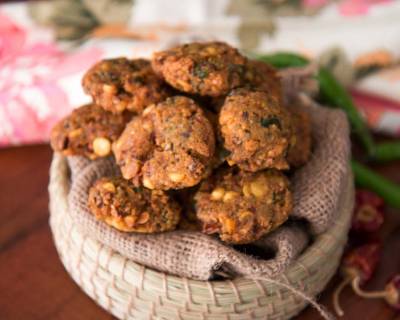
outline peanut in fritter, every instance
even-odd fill
[[[121,231],[127,232],[148,233],[153,233],[174,230],[179,222],[181,210],[180,206],[169,196],[165,192],[157,190],[150,190],[143,188],[138,188],[128,181],[122,178],[116,177],[105,177],[96,181],[89,191],[88,201],[88,205],[92,213],[96,218]]]
[[[51,132],[50,142],[54,151],[60,152],[65,155],[78,155],[93,159],[100,157],[108,156],[111,152],[111,145],[120,135],[129,119],[131,118],[131,114],[127,113],[121,114],[113,114],[106,111],[97,105],[93,104],[88,104],[76,109],[69,115],[57,123],[53,128]]]
[[[289,189],[288,179],[278,170],[270,169],[254,173],[241,171],[236,168],[225,168],[218,171],[202,183],[195,197],[197,218],[202,222],[204,232],[208,234],[218,234],[222,241],[235,244],[242,244],[254,242],[286,221],[292,209],[292,195]]]
[[[162,101],[173,93],[171,90],[163,81],[160,77],[155,74],[151,67],[150,61],[143,59],[114,58],[100,61],[87,71],[83,78],[82,83],[85,92],[92,96],[93,100],[104,109],[114,113],[119,113],[128,110],[135,113],[140,114],[148,105]]]
[[[192,99],[181,96],[175,96],[161,103],[149,107],[144,111],[142,116],[136,117],[129,123],[119,139],[114,145],[113,150],[124,177],[131,180],[137,185],[143,185],[147,188],[164,190],[173,189],[179,189],[196,185],[208,174],[215,151],[215,140],[212,126],[202,110]]]

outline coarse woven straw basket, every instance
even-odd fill
[[[66,269],[78,285],[97,303],[116,317],[122,319],[289,319],[301,311],[308,303],[300,293],[313,297],[321,292],[337,269],[347,237],[351,215],[351,211],[354,195],[353,179],[350,175],[347,186],[343,191],[339,208],[339,217],[327,232],[319,236],[289,268],[286,272],[275,279],[261,280],[238,278],[233,280],[213,281],[198,281],[173,276],[144,267],[128,259],[86,235],[81,234],[73,223],[68,213],[69,171],[66,159],[62,155],[55,154],[51,166],[49,191],[50,195],[50,224],[57,250]]]

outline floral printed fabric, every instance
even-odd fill
[[[24,143],[35,143],[47,141],[50,130],[54,123],[73,109],[71,94],[68,90],[74,87],[67,83],[75,77],[80,78],[80,74],[85,70],[95,61],[101,57],[101,50],[92,48],[72,53],[64,53],[46,34],[35,34],[17,23],[0,11],[0,142],[0,146]]]
[[[28,3],[0,4],[0,146],[29,143],[45,142],[54,123],[74,108],[91,100],[83,93],[80,84],[81,78],[86,69],[99,59],[120,56],[148,56],[154,51],[178,43],[195,40],[218,39],[226,41],[247,51],[268,52],[282,50],[296,51],[309,57],[322,59],[327,51],[333,47],[339,48],[348,61],[338,65],[335,73],[344,84],[353,86],[352,95],[373,129],[400,135],[400,70],[399,66],[400,46],[400,2],[388,0],[343,0],[339,1],[317,0],[250,0],[194,0],[184,3],[179,0],[134,0],[103,0],[99,3],[80,0],[82,6],[96,18],[96,27],[80,44],[55,40],[59,33],[56,25],[40,27],[28,13]],[[126,24],[118,27],[107,25],[101,14],[106,6],[113,7],[115,12],[128,11]],[[373,65],[378,62],[378,70],[360,78],[356,71]],[[69,22],[80,20],[70,16]],[[79,10],[75,10],[77,15],[81,14]],[[74,8],[68,7],[71,13]]]

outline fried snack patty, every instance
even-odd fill
[[[106,110],[117,113],[127,110],[137,113],[141,113],[145,107],[151,104],[160,102],[171,94],[170,90],[160,77],[155,74],[151,67],[150,61],[143,59],[135,59],[131,60],[124,58],[116,58],[114,59],[102,60],[89,69],[83,78],[82,83],[84,89],[87,94],[91,95],[95,102]]]
[[[290,165],[294,167],[299,167],[305,164],[309,160],[311,153],[311,147],[312,143],[311,134],[311,122],[310,115],[305,111],[298,108],[296,106],[289,108],[293,130],[292,135],[291,144],[288,152],[287,159]]]
[[[153,69],[162,76],[172,86],[180,91],[202,95],[211,96],[218,96],[226,94],[232,89],[239,86],[243,83],[243,76],[247,59],[238,52],[238,50],[222,42],[195,43],[186,44],[164,51],[154,53],[152,61]]]
[[[51,133],[51,145],[54,151],[60,152],[66,155],[81,155],[93,159],[109,155],[111,151],[111,143],[117,139],[123,130],[131,115],[127,113],[121,114],[113,114],[106,111],[97,105],[93,104],[88,104],[76,109],[68,116],[63,119],[54,126]]]
[[[219,122],[222,136],[224,140],[224,147],[231,152],[227,159],[228,163],[231,165],[237,164],[243,170],[254,172],[265,168],[288,169],[288,164],[286,159],[291,133],[291,124],[288,112],[280,104],[277,98],[264,92],[245,89],[237,89],[230,94],[226,99],[220,113]]]
[[[124,178],[129,179],[136,185],[142,184],[149,189],[159,189],[163,190],[174,189],[179,189],[195,185],[208,174],[210,164],[214,155],[215,145],[215,140],[212,126],[202,110],[192,99],[181,96],[174,96],[159,104],[150,106],[143,112],[142,116],[136,117],[129,123],[113,148],[117,163],[120,167]]]
[[[150,190],[143,188],[135,188],[132,183],[122,178],[113,177],[111,178],[102,178],[96,181],[89,191],[88,204],[90,210],[96,218],[121,231],[127,232],[152,233],[174,230],[179,222],[181,209],[179,205],[164,192],[157,190]]]
[[[269,93],[281,100],[282,94],[282,87],[280,78],[276,70],[270,65],[260,61],[254,60],[249,60],[247,64],[245,76],[246,81],[246,85],[252,88]]]
[[[222,241],[237,244],[242,244],[254,242],[286,221],[292,208],[292,195],[289,189],[289,183],[286,177],[279,170],[270,169],[254,173],[240,171],[236,168],[224,168],[203,182],[195,197],[197,216],[202,223],[204,232],[208,234],[218,233]]]

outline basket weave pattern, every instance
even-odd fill
[[[224,281],[197,281],[168,275],[142,266],[128,259],[87,236],[80,233],[69,216],[67,198],[69,190],[69,174],[66,159],[59,155],[55,155],[51,166],[49,191],[50,195],[50,223],[55,243],[61,259],[66,269],[79,286],[94,300],[101,306],[120,319],[276,319],[287,319],[299,313],[306,306],[306,301],[278,283],[288,284],[310,296],[314,296],[321,292],[336,270],[347,238],[352,206],[354,189],[350,175],[346,187],[343,191],[339,207],[339,217],[328,231],[317,237],[312,245],[281,275],[273,283],[267,280],[258,280],[241,278]]]

